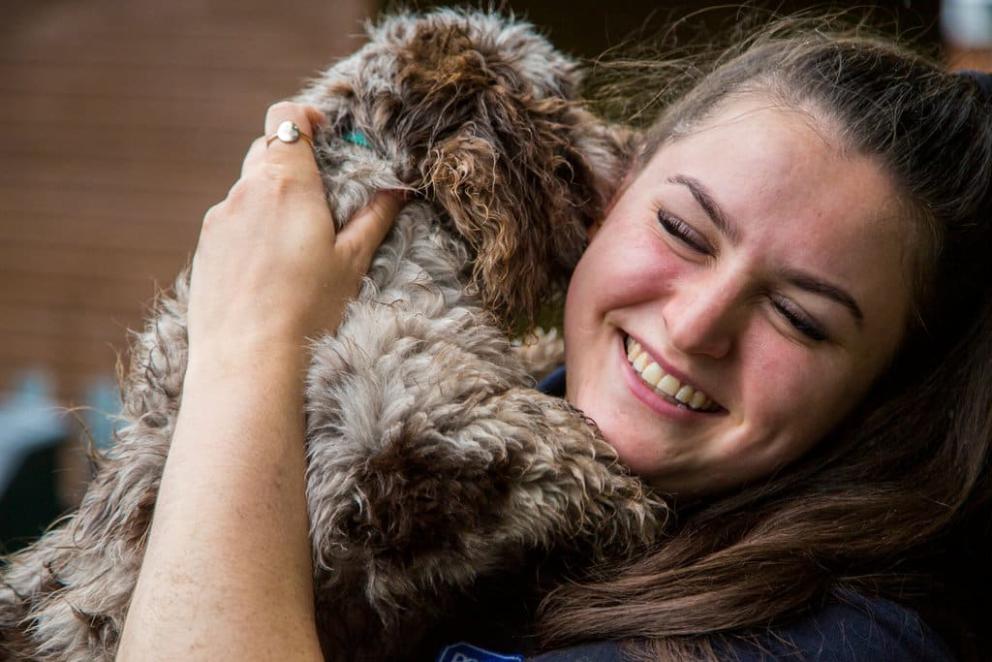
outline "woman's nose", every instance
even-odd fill
[[[740,321],[739,291],[729,283],[722,283],[713,278],[706,278],[694,283],[682,283],[677,285],[663,308],[663,315],[669,341],[674,348],[686,354],[704,355],[714,358],[723,358],[731,351]]]

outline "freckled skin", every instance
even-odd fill
[[[593,418],[630,468],[669,493],[697,494],[721,491],[765,475],[810,449],[857,403],[893,356],[903,336],[910,298],[906,254],[911,222],[900,217],[895,188],[883,168],[869,157],[841,150],[828,125],[805,112],[776,108],[760,98],[731,101],[687,135],[665,145],[624,189],[600,225],[573,276],[566,301],[565,330],[568,400]],[[680,421],[660,414],[635,397],[623,378],[619,346],[623,332],[642,339],[727,411]],[[850,293],[865,315],[861,326],[843,305],[789,283],[784,271],[805,271]],[[698,179],[741,235],[736,244],[719,232],[685,185],[667,181],[676,174]],[[700,254],[666,230],[658,220],[658,208],[684,221],[712,250]],[[829,337],[819,343],[802,334],[774,305],[785,300],[816,321]]]

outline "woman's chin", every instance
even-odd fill
[[[607,413],[598,417],[591,413],[590,418],[596,421],[604,438],[616,451],[621,462],[635,474],[645,478],[650,478],[660,473],[664,473],[664,468],[671,467],[674,459],[670,445],[661,435],[647,436],[636,426],[631,424],[630,419],[621,415],[612,416]]]

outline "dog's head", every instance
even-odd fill
[[[575,63],[557,51],[529,25],[487,13],[462,12],[448,9],[422,16],[396,15],[369,29],[369,42],[357,53],[335,65],[313,83],[300,98],[323,109],[330,121],[322,140],[342,138],[365,145],[389,163],[397,179],[446,211],[455,232],[465,240],[474,257],[471,281],[487,307],[504,323],[532,320],[542,304],[560,293],[585,246],[587,226],[600,216],[624,170],[627,144],[624,133],[613,131],[577,105],[574,99],[579,76]]]

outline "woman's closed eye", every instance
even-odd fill
[[[773,308],[798,331],[811,340],[818,342],[827,340],[828,336],[822,325],[821,325],[798,306],[789,300],[781,297],[772,296],[771,300]]]
[[[828,339],[827,333],[822,325],[791,300],[783,297],[771,296],[771,303],[776,312],[783,318],[797,331],[813,342],[820,342]],[[662,209],[657,211],[658,221],[666,232],[691,250],[707,256],[713,255],[714,251],[707,240],[697,230],[681,219]]]
[[[706,255],[711,255],[713,250],[708,241],[696,230],[679,218],[663,210],[659,210],[657,214],[659,222],[665,231],[693,250]]]

